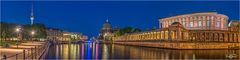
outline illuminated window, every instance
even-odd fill
[[[185,26],[185,22],[183,22],[183,26]]]
[[[193,22],[190,22],[190,27],[193,27]]]
[[[199,21],[198,24],[199,27],[203,26],[202,25],[202,21]]]
[[[210,21],[208,19],[207,23],[207,27],[211,26],[210,25]]]
[[[220,25],[220,21],[217,22],[217,26],[219,29]]]

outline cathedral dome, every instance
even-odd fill
[[[102,30],[111,29],[112,29],[112,27],[110,23],[109,24],[108,19],[103,25]]]
[[[112,27],[110,23],[109,23],[107,19],[106,21],[103,25],[100,31],[99,36],[98,38],[101,39],[105,39],[107,37],[105,36],[110,36],[112,32]]]

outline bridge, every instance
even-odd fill
[[[48,40],[55,44],[59,44],[70,43],[78,43],[85,42],[85,40]]]

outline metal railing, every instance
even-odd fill
[[[41,57],[42,52],[47,49],[44,49],[48,46],[48,42],[45,42],[47,43],[43,43],[45,44],[40,46],[35,46],[34,48],[26,49],[22,50],[24,51],[13,55],[8,56],[4,54],[3,56],[4,57],[0,59],[3,60],[18,60],[18,59],[22,60],[29,59],[27,60],[32,59],[33,60],[34,59],[38,59],[39,57],[40,55]]]

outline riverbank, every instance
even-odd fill
[[[240,43],[225,43],[221,42],[223,43],[213,42],[112,42],[116,44],[131,45],[137,46],[152,47],[160,48],[175,49],[240,49]]]
[[[41,55],[41,51],[43,51],[44,47],[46,43],[47,42],[33,41],[28,41],[23,43],[22,43],[17,46],[18,45],[11,45],[10,47],[6,48],[5,48],[1,46],[0,47],[0,53],[1,51],[0,57],[1,59],[5,58],[10,60],[21,59],[36,59],[40,56],[38,55]]]

